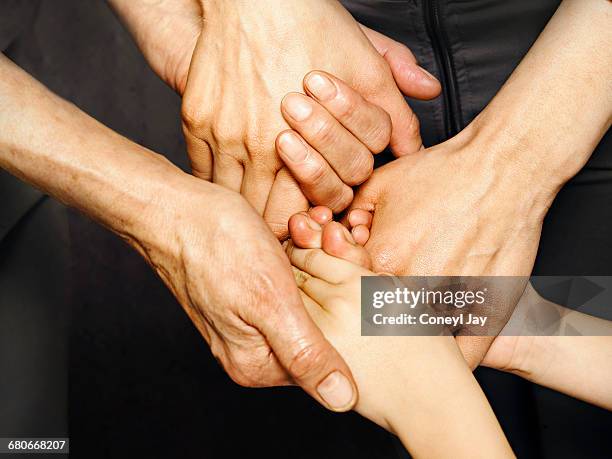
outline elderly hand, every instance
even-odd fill
[[[286,2],[281,0],[243,1],[213,0],[197,2],[186,0],[167,0],[150,5],[144,0],[132,2],[113,0],[112,4],[128,24],[155,71],[183,95],[183,119],[189,154],[195,174],[243,194],[281,239],[287,235],[287,221],[292,214],[308,208],[309,190],[302,191],[275,152],[274,139],[280,130],[308,121],[308,108],[299,97],[285,99],[282,115],[279,108],[286,92],[295,91],[326,97],[318,79],[307,80],[303,88],[303,76],[314,69],[332,72],[340,77],[369,101],[381,107],[390,114],[393,128],[390,144],[397,156],[421,149],[418,121],[406,103],[400,91],[417,98],[433,98],[440,93],[438,81],[418,66],[413,55],[406,47],[375,32],[359,26],[336,0]],[[364,180],[372,171],[371,153],[377,153],[387,146],[379,143],[368,145],[371,149],[331,151],[326,148],[329,133],[325,124],[309,134],[336,177],[316,197],[315,203],[329,206],[340,212],[350,203],[352,192],[349,187]]]
[[[415,276],[516,276],[516,281],[504,284],[503,300],[485,306],[492,328],[486,331],[493,336],[471,336],[473,332],[468,326],[458,332],[458,342],[469,364],[474,367],[481,361],[495,334],[503,328],[522,292],[532,267],[537,250],[543,218],[558,188],[558,183],[554,178],[510,159],[514,147],[511,143],[480,134],[480,125],[476,123],[454,138],[438,146],[402,157],[380,168],[359,188],[345,221],[353,233],[354,240],[364,245],[372,258],[372,268],[376,272]],[[352,117],[365,120],[355,132],[368,133],[385,124],[385,118],[349,88],[343,87],[347,100],[353,100]],[[327,246],[338,250],[331,254],[363,265],[361,251],[341,242]],[[294,175],[302,180],[303,188],[309,185],[308,177],[302,178],[291,162],[286,161]],[[301,127],[293,135],[303,134],[308,130]],[[303,246],[308,246],[308,241],[297,241]],[[341,140],[336,140],[335,147],[341,147]]]
[[[357,390],[350,371],[342,358],[325,338],[306,312],[295,284],[289,262],[282,248],[262,219],[239,194],[182,173],[181,179],[168,178],[168,189],[147,210],[152,216],[145,227],[148,241],[155,241],[146,245],[135,244],[169,287],[210,346],[212,352],[235,382],[244,386],[255,387],[298,384],[327,408],[337,411],[349,410],[357,400]],[[155,228],[155,235],[151,234],[150,228]]]
[[[302,302],[287,258],[281,246],[263,220],[239,194],[184,173],[163,157],[122,137],[83,113],[75,106],[57,97],[0,54],[0,97],[4,109],[0,111],[0,167],[86,214],[119,235],[141,254],[166,284],[210,345],[212,352],[237,383],[254,387],[297,383],[326,407],[338,411],[349,410],[357,401],[357,391],[349,368],[309,317]]]

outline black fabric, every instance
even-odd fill
[[[42,197],[42,193],[25,184],[11,176],[7,172],[0,169],[0,216],[0,242],[16,224]],[[36,13],[38,6],[38,1],[6,0],[0,4],[0,52],[5,52],[21,35],[30,25]]]
[[[0,244],[0,437],[66,436],[68,432],[68,332],[70,311],[68,307],[69,267],[69,251],[68,228],[65,208],[49,198],[44,198],[24,216]]]
[[[0,208],[0,242],[30,210],[36,203],[44,198],[41,192],[31,187],[12,176],[5,171],[0,169],[0,201],[2,205]]]

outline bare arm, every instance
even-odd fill
[[[182,172],[164,158],[118,135],[49,91],[0,54],[0,167],[92,217],[124,238],[144,257],[170,289],[209,344],[213,353],[236,382],[245,386],[278,385],[296,382],[326,407],[338,411],[350,409],[358,397],[350,370],[307,315],[292,276],[289,263],[280,245],[263,221],[240,195]],[[326,391],[319,387],[332,372],[344,378],[343,398],[334,397],[333,388]]]
[[[496,338],[483,362],[486,366],[513,373],[535,383],[607,409],[612,410],[612,388],[610,384],[612,380],[612,322],[575,311],[548,301],[539,296],[530,285],[509,322],[500,336]],[[584,336],[563,336],[565,329]],[[551,330],[551,324],[557,327]]]

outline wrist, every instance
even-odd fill
[[[218,23],[225,24],[229,21],[238,20],[242,28],[246,28],[251,33],[260,33],[266,36],[276,30],[281,30],[287,33],[295,33],[308,27],[322,27],[321,20],[327,17],[328,12],[324,12],[325,7],[330,7],[334,10],[340,9],[348,14],[338,0],[319,0],[314,8],[312,0],[294,0],[290,2],[283,0],[197,0],[207,24],[213,25]],[[265,23],[267,27],[263,31],[258,27],[251,27],[251,25]],[[309,15],[312,19],[309,22]]]
[[[464,150],[475,156],[473,159],[491,184],[491,194],[498,193],[495,202],[513,204],[517,210],[516,218],[520,218],[526,223],[540,224],[562,186],[571,176],[567,175],[568,168],[564,165],[554,166],[547,153],[543,151],[542,145],[538,145],[528,133],[522,133],[504,118],[491,118],[484,112],[461,133]]]
[[[157,253],[163,254],[176,258],[180,255],[182,245],[178,232],[185,226],[189,227],[189,220],[194,218],[196,210],[198,215],[208,213],[207,204],[210,200],[201,198],[207,195],[208,187],[213,189],[214,185],[182,171],[172,164],[164,157],[155,154],[154,160],[149,162],[141,175],[142,179],[136,191],[137,198],[129,200],[128,215],[134,215],[131,219],[122,222],[121,227],[113,229],[139,251],[151,252],[147,248],[153,249]]]

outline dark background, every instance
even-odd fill
[[[116,237],[76,213],[67,212],[66,234],[72,254],[67,279],[72,301],[62,304],[67,310],[57,312],[65,320],[70,347],[62,370],[62,357],[54,371],[69,374],[68,407],[66,414],[73,457],[100,458],[166,457],[221,458],[263,457],[276,458],[399,458],[405,455],[393,437],[355,414],[337,415],[328,413],[295,388],[251,390],[238,387],[220,370],[202,339],[173,298],[142,260]],[[20,25],[5,53],[53,90],[116,131],[164,155],[185,168],[186,155],[180,127],[180,99],[151,72],[129,36],[103,1],[25,0],[0,3],[0,15],[6,7],[24,10],[13,19]],[[607,412],[509,376],[480,368],[478,375],[519,457],[612,457],[612,416]],[[588,251],[610,250],[608,226],[601,227],[606,208],[611,202],[610,188],[592,188],[580,183],[563,191],[549,217],[535,274],[585,274],[611,274],[609,257],[598,264],[589,263]],[[38,405],[31,414],[41,429],[49,409]],[[63,387],[38,387],[47,398],[65,396]],[[52,357],[63,350],[41,344],[31,352]],[[26,217],[13,233],[42,227]],[[57,420],[47,427],[60,434],[65,427]],[[569,211],[580,220],[580,225],[566,224]],[[479,441],[477,432],[465,441]],[[597,199],[599,210],[588,204]],[[66,331],[59,326],[57,340]],[[418,105],[425,115],[426,105]]]

